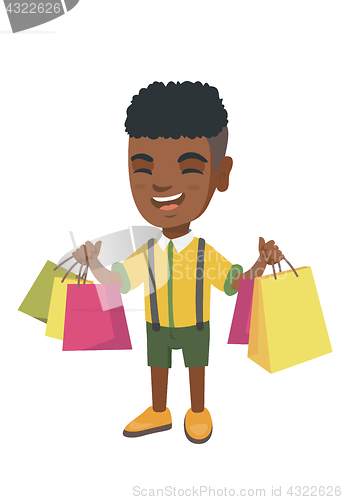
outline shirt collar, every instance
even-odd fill
[[[187,234],[177,238],[175,238],[172,240],[175,248],[178,253],[184,250],[191,242],[194,238],[193,232],[190,229]],[[158,243],[160,247],[163,251],[167,248],[168,245],[171,240],[169,239],[162,233],[160,238],[158,239]]]

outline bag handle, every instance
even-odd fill
[[[83,264],[81,264],[78,277],[78,288],[80,285],[80,279],[83,279],[83,284],[87,283],[86,282],[88,272],[89,264],[88,254],[87,252],[86,245],[83,245],[85,254],[86,261],[86,265],[85,270],[82,276],[81,275]]]
[[[86,258],[86,267],[84,272],[81,276],[82,267],[83,269],[83,264],[81,264],[78,277],[78,286],[80,286],[80,280],[83,280],[83,284],[87,283],[86,282],[88,272],[89,264],[88,256],[86,246],[84,245],[83,244]],[[61,280],[61,283],[63,283],[69,274],[72,270],[78,263],[77,260],[68,270]],[[53,269],[55,271],[61,267],[64,263],[72,259],[74,257],[72,256],[63,261],[57,266]]]
[[[83,284],[87,283],[86,282],[88,271],[89,264],[88,255],[86,247],[86,245],[83,245],[86,259],[86,265],[85,270],[82,276],[81,277],[81,273],[83,266],[83,264],[80,265],[80,268],[78,278],[78,287],[80,286],[80,282],[81,278],[83,280]]]
[[[261,253],[253,268],[250,280],[253,280],[257,267],[262,257],[262,255]],[[295,269],[289,261],[288,261],[285,256],[284,259],[294,273],[296,277],[300,277],[299,276]],[[274,278],[276,281],[277,277],[275,270],[275,266],[273,261],[271,261],[271,263],[273,270]],[[278,262],[279,272],[281,272],[281,266],[280,262]]]
[[[83,266],[83,263],[82,265],[81,263],[79,272],[78,277],[78,288],[80,285],[80,280],[83,279],[83,275],[81,275],[82,270]]]
[[[79,262],[75,262],[69,269],[64,276],[61,281],[61,283],[63,283],[69,274],[72,270],[78,263]]]
[[[63,261],[57,266],[52,270],[55,271],[59,268],[65,263],[73,258],[73,256],[72,256],[68,258]]]
[[[295,269],[289,261],[288,261],[285,256],[284,259],[289,266],[292,270],[296,277],[300,277],[299,276]],[[271,263],[273,270],[274,278],[276,281],[277,277],[275,270],[274,262],[272,260]],[[279,272],[281,272],[281,265],[279,261],[278,265],[279,269]]]
[[[82,280],[83,278],[83,284],[86,284],[87,277],[89,266],[89,261],[87,260],[86,264],[86,268],[84,273],[81,278]]]
[[[80,281],[83,280],[83,284],[86,284],[87,277],[89,266],[89,262],[87,250],[85,245],[83,245],[86,259],[86,263],[85,270],[82,275],[82,271],[84,264],[81,264],[78,276],[78,288],[80,285]],[[69,269],[60,282],[63,283],[69,274],[72,270],[77,264],[79,262],[75,262]],[[109,285],[109,282],[105,272],[104,272],[103,268],[98,260],[99,259],[96,259],[103,274],[107,285]],[[55,271],[59,268],[66,262],[72,259],[73,257],[71,256],[53,269]]]

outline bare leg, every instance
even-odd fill
[[[198,413],[202,412],[204,409],[204,395],[205,385],[204,387],[205,379],[205,367],[190,367],[189,370],[190,385],[191,403],[191,407],[193,412]]]
[[[155,367],[151,367],[151,372],[152,394],[153,410],[157,412],[162,412],[166,410],[167,393],[168,375],[168,368]]]

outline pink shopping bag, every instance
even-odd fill
[[[229,336],[228,344],[249,344],[249,335],[251,315],[254,284],[254,280],[246,279],[242,279],[240,283],[239,289]]]
[[[119,286],[115,284],[108,285],[104,284],[82,286],[78,287],[77,284],[69,284],[67,288],[67,294],[63,346],[63,351],[88,350],[113,350],[132,349],[130,338],[120,292]]]

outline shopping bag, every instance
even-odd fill
[[[41,321],[47,323],[49,309],[54,279],[57,276],[62,277],[67,271],[63,268],[59,268],[58,272],[53,272],[57,265],[50,261],[47,261],[25,298],[19,308],[20,311]],[[77,275],[70,273],[70,277],[77,278]]]
[[[77,284],[78,279],[66,278],[63,283],[60,277],[55,277],[53,285],[49,310],[45,335],[54,338],[58,339],[63,340],[64,325],[65,319],[65,314],[67,290],[67,284]],[[93,284],[93,281],[88,281],[87,279],[86,284]]]
[[[310,267],[302,267],[296,269],[265,276],[255,279],[254,288],[249,339],[248,357],[269,372],[273,373],[323,355],[332,352],[331,346],[311,269]]]
[[[253,292],[254,286],[254,280],[246,279],[241,279],[234,312],[229,335],[228,344],[248,344],[249,340],[250,320],[251,316]]]
[[[63,347],[63,351],[88,350],[113,350],[130,349],[132,348],[120,291],[119,285],[113,284],[88,285],[79,287],[73,284],[68,284],[64,330]]]

